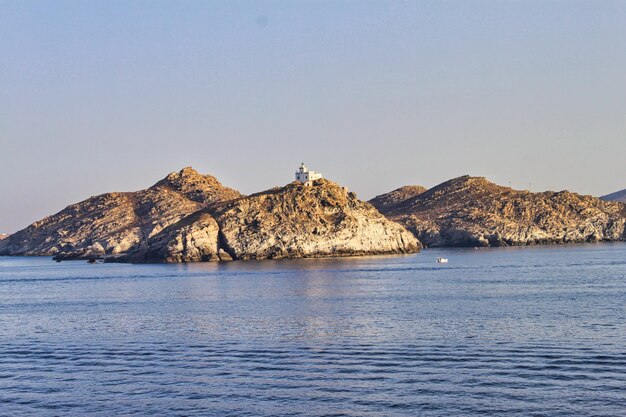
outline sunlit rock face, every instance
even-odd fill
[[[421,246],[417,239],[402,226],[388,220],[369,204],[358,199],[355,194],[329,180],[318,179],[310,186],[297,182],[229,202],[220,206],[215,213],[225,250],[237,259],[291,258],[405,253],[416,252]]]
[[[389,218],[404,225],[426,246],[499,246],[624,240],[626,213],[624,204],[606,201],[565,191],[532,193],[499,186],[481,177],[462,176],[446,182],[427,191],[402,200],[390,206],[378,205],[380,210]]]
[[[1,242],[0,254],[9,255],[56,255],[62,258],[87,257],[125,253],[142,245],[154,236],[193,213],[222,201],[240,197],[241,193],[221,185],[214,177],[200,174],[191,168],[186,168],[178,172],[172,173],[148,189],[135,192],[109,193],[93,197],[76,204],[71,205],[59,212],[34,223]]]
[[[106,256],[108,261],[131,262],[175,262],[220,261],[236,259],[265,259],[409,253],[420,249],[419,241],[402,226],[387,219],[368,203],[358,200],[356,195],[328,180],[320,179],[306,185],[298,182],[247,197],[220,184],[214,177],[201,175],[189,167],[177,173],[172,173],[149,189],[136,192],[103,194],[70,206],[56,214],[45,218],[0,242],[0,253],[7,255],[55,255],[58,260]]]
[[[169,226],[150,238],[145,242],[135,247],[123,256],[110,259],[121,262],[162,262],[169,263],[211,261],[232,260],[232,258],[219,247],[219,226],[211,214],[205,210],[200,210]]]

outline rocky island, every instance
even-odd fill
[[[421,243],[402,226],[386,218],[368,203],[359,200],[354,193],[330,181],[318,177],[314,180],[296,181],[285,186],[248,196],[223,186],[214,177],[201,175],[190,167],[171,174],[148,189],[136,192],[103,194],[72,205],[54,215],[44,218],[0,242],[0,255],[54,255],[58,260],[107,256],[108,261],[133,262],[178,262],[335,256],[408,253],[418,251]]]
[[[177,173],[172,173],[148,189],[135,192],[111,193],[99,195],[69,206],[58,213],[43,219],[12,235],[0,243],[0,254],[9,255],[51,255],[68,258],[122,254],[141,244],[151,237],[193,213],[221,201],[239,197],[241,193],[221,185],[214,177],[201,175],[191,168],[186,168]]]
[[[225,247],[237,259],[312,257],[326,256],[405,253],[416,252],[421,246],[415,237],[402,226],[387,219],[371,205],[358,199],[354,193],[326,179],[317,179],[309,186],[296,181],[285,186],[249,196],[221,205],[214,213],[219,224]]]
[[[626,206],[622,203],[605,201],[589,196],[584,196],[567,191],[531,193],[497,185],[481,177],[462,176],[443,183],[426,191],[421,187],[405,187],[375,198],[369,201],[389,218],[405,226],[426,246],[498,246],[623,240],[625,236]]]
[[[297,258],[409,253],[418,251],[423,246],[499,246],[624,240],[626,224],[626,205],[566,191],[533,193],[497,185],[481,177],[464,176],[450,180],[430,189],[419,186],[404,186],[366,202],[359,200],[354,193],[308,169],[302,163],[293,183],[247,196],[223,185],[213,176],[200,174],[190,167],[170,174],[146,190],[99,195],[69,206],[58,213],[45,218],[10,236],[0,236],[0,255],[38,255],[55,256],[57,260],[103,257],[112,262],[183,262]]]

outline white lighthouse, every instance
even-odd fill
[[[314,171],[309,171],[303,161],[298,170],[295,174],[296,181],[298,181],[310,187],[314,181],[322,178],[322,174]]]

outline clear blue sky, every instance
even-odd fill
[[[103,192],[143,189],[172,171],[190,165],[247,194],[290,182],[301,160],[366,199],[405,184],[431,186],[461,174],[480,175],[515,188],[566,189],[599,196],[626,187],[626,1],[374,1],[6,1],[0,1],[0,232],[13,232],[72,203]]]

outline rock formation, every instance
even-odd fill
[[[369,204],[358,199],[355,194],[328,180],[319,179],[310,187],[294,181],[284,187],[270,190],[230,202],[219,207],[215,214],[223,239],[224,246],[233,257],[240,259],[284,258],[403,253],[416,252],[420,246],[419,242],[401,226],[388,220]]]
[[[393,210],[405,201],[427,191],[425,187],[417,185],[408,185],[396,189],[388,193],[380,195],[368,201],[373,205],[381,212],[388,212]]]
[[[626,203],[626,189],[613,193],[601,197],[599,198],[605,201],[615,201],[619,202]]]
[[[213,216],[206,210],[200,210],[169,226],[150,238],[144,243],[136,246],[126,255],[111,259],[112,261],[125,262],[164,262],[168,263],[231,260],[233,259],[219,246],[219,227]]]
[[[626,206],[616,202],[606,202],[590,196],[584,196],[566,191],[533,193],[496,185],[481,177],[463,176],[446,182],[427,191],[386,206],[382,196],[371,200],[387,217],[402,224],[415,234],[422,243],[428,246],[495,246],[620,240],[624,239],[626,219]]]
[[[116,260],[137,262],[146,261],[158,261],[173,262],[206,260],[298,258],[379,254],[409,253],[419,250],[420,245],[416,238],[403,227],[387,219],[369,204],[358,200],[354,194],[328,180],[321,179],[308,186],[297,182],[246,197],[235,199],[195,213],[148,239],[147,244]]]
[[[129,193],[109,193],[75,204],[16,233],[0,243],[0,255],[55,255],[57,259],[88,258],[105,255],[108,261],[131,262],[178,262],[335,256],[405,253],[418,251],[421,246],[416,238],[402,226],[387,219],[368,203],[358,200],[354,194],[327,180],[316,180],[311,187],[297,182],[247,197],[221,185],[214,177],[200,175],[189,167],[178,173],[173,173],[147,190]]]
[[[9,237],[9,235],[7,234],[0,234],[0,240],[3,240]]]
[[[221,185],[214,177],[201,175],[189,167],[171,174],[148,189],[136,192],[110,193],[90,198],[34,223],[25,229],[0,240],[0,255],[54,255],[59,259],[105,257],[110,261],[131,262],[182,262],[242,259],[266,259],[408,253],[419,250],[421,242],[429,246],[493,246],[619,240],[625,239],[626,207],[623,203],[606,201],[565,191],[557,192],[530,193],[496,185],[480,177],[459,177],[428,190],[418,186],[406,186],[375,198],[369,203],[363,202],[345,188],[325,179],[315,180],[311,186],[297,182],[248,196]]]
[[[213,177],[201,175],[191,168],[186,168],[177,173],[172,173],[149,189],[136,192],[109,193],[93,197],[79,203],[71,205],[58,213],[43,219],[12,235],[0,243],[0,255],[56,255],[61,258],[84,257],[124,253],[135,248],[165,229],[193,213],[222,201],[240,197],[239,192],[223,186]]]

